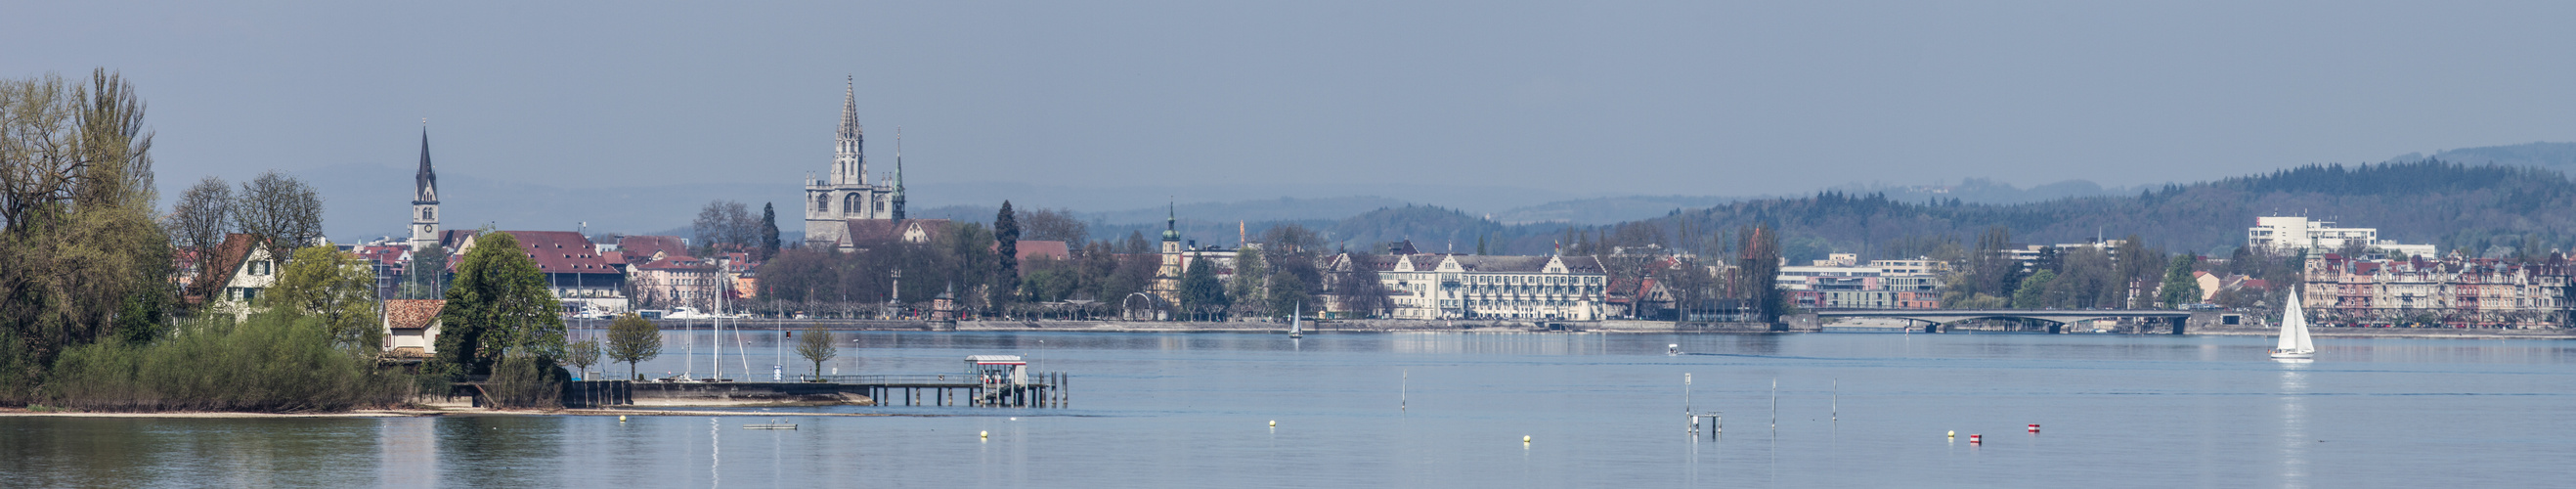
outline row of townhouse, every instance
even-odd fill
[[[2310,256],[2305,263],[2305,280],[2300,289],[2303,304],[2320,322],[2363,327],[2500,327],[2517,328],[2567,324],[2576,306],[2569,301],[2571,271],[2576,270],[2562,258],[2540,263],[2510,263],[2493,259],[2470,259],[2456,253],[2438,260],[2417,256],[2401,259],[2360,259],[2330,253]]]

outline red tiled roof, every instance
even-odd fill
[[[687,257],[691,255],[686,244],[679,236],[625,236],[619,240],[620,253],[631,263],[640,263],[653,261],[654,254],[663,254],[665,258],[674,257]]]
[[[444,305],[445,300],[387,300],[384,305],[388,329],[418,329],[425,328],[435,321]]]
[[[501,231],[514,237],[519,243],[522,252],[535,261],[540,272],[554,273],[614,274],[618,272],[596,250],[590,241],[579,233],[563,231]]]
[[[1065,241],[1042,240],[1023,240],[1015,242],[1017,260],[1024,264],[1037,256],[1046,256],[1056,260],[1068,260],[1070,256],[1068,245]],[[998,243],[994,246],[998,249]]]

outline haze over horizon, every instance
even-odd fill
[[[571,189],[726,183],[778,184],[781,202],[794,200],[797,178],[826,169],[846,76],[854,79],[874,174],[887,172],[902,127],[908,184],[933,186],[1206,187],[1430,184],[1543,190],[1568,195],[1778,195],[1859,182],[1926,184],[1979,176],[2026,187],[2079,179],[2114,187],[2230,177],[2310,163],[2360,163],[2440,149],[2576,139],[2576,65],[2544,61],[2576,36],[2553,21],[2576,17],[2576,5],[2354,5],[2346,3],[1960,4],[1467,3],[1097,4],[1008,3],[713,5],[451,3],[391,5],[269,3],[156,5],[99,3],[17,5],[0,23],[0,39],[22,47],[0,62],[0,76],[82,75],[95,66],[123,72],[148,100],[164,197],[208,174],[239,182],[267,169],[306,171],[352,164],[410,168],[425,116],[441,172]]]

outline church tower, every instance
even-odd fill
[[[809,173],[805,180],[805,239],[809,244],[828,246],[849,246],[851,220],[903,219],[900,173],[900,148],[896,171],[872,182],[867,172],[863,144],[863,132],[857,117],[854,78],[845,90],[843,109],[837,131],[833,164],[828,175],[818,178]]]
[[[1162,234],[1160,246],[1161,262],[1152,285],[1154,294],[1163,298],[1168,306],[1177,305],[1179,298],[1179,284],[1185,271],[1182,246],[1176,226],[1176,204],[1167,216],[1167,228]]]
[[[439,202],[436,186],[436,177],[433,170],[426,131],[424,126],[419,164],[416,176],[416,185],[411,228],[412,234],[411,243],[414,253],[427,253],[440,247],[438,222]]]

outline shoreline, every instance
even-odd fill
[[[491,416],[678,416],[743,417],[950,417],[959,415],[941,414],[782,412],[724,410],[693,410],[673,409],[693,406],[664,404],[636,409],[597,408],[570,408],[550,410],[494,410],[482,409],[460,410],[430,409],[365,409],[331,413],[284,413],[205,411],[142,412],[31,411],[25,408],[0,408],[0,417],[117,418],[190,419],[284,419],[307,418],[391,418]],[[706,407],[757,407],[747,404],[721,406],[711,405]],[[773,405],[777,407],[805,407],[810,405]]]
[[[1506,334],[1531,333],[1582,334],[1772,334],[1821,332],[1812,327],[1775,330],[1756,323],[1691,323],[1679,326],[1666,321],[1394,320],[1323,320],[1307,322],[1304,331],[1308,335],[1408,333],[1421,334]],[[817,326],[836,332],[1047,332],[1137,334],[1178,333],[1229,333],[1286,335],[1288,324],[1267,322],[1109,321],[1055,320],[1021,321],[960,321],[952,323],[864,320],[759,320],[744,320],[740,328],[765,331],[798,331]],[[2576,328],[2530,329],[2372,328],[2311,327],[2312,336],[2326,338],[2519,339],[2576,339]],[[2277,327],[2193,325],[2183,335],[2236,336],[2277,336]],[[691,330],[704,324],[679,324],[667,329]],[[2071,332],[2063,334],[2113,334]]]

